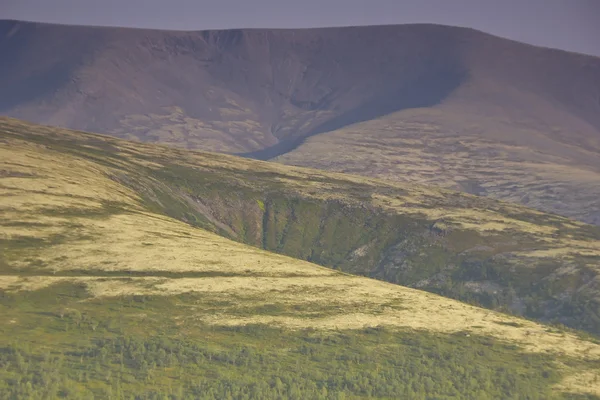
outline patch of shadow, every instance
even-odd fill
[[[600,210],[598,211],[592,212],[585,216],[584,215],[583,221],[589,224],[594,225],[600,226]]]
[[[468,72],[457,64],[451,62],[446,64],[440,63],[424,70],[422,74],[411,81],[399,87],[390,82],[391,89],[374,97],[361,105],[342,114],[316,127],[303,136],[282,141],[275,145],[258,151],[236,154],[240,156],[262,160],[268,160],[289,152],[300,146],[310,137],[339,129],[354,124],[367,121],[407,109],[431,107],[441,103],[468,78]],[[437,63],[433,59],[432,63]]]
[[[244,31],[240,29],[230,29],[226,30],[216,30],[202,31],[201,33],[202,37],[205,41],[213,46],[218,50],[222,52],[225,51],[230,51],[235,48],[242,44],[244,37]],[[178,43],[179,45],[184,44],[182,43]],[[188,45],[190,43],[185,43]]]
[[[495,321],[493,322],[499,325],[503,325],[508,326],[515,327],[519,328],[525,326],[521,323],[520,323],[512,321]]]
[[[472,180],[464,180],[459,182],[458,181],[459,187],[457,188],[461,191],[471,194],[479,196],[485,196],[487,193],[487,189],[481,186],[479,182]]]
[[[0,74],[0,84],[2,88],[2,96],[0,96],[0,113],[4,113],[24,103],[43,98],[52,94],[57,90],[70,82],[73,72],[93,50],[94,35],[87,35],[76,40],[70,40],[71,35],[78,32],[63,31],[65,44],[56,44],[48,42],[58,53],[54,59],[44,59],[42,55],[39,56],[40,60],[31,56],[31,46],[39,47],[39,43],[46,40],[44,36],[47,29],[66,29],[61,27],[49,28],[41,24],[16,21],[0,21]],[[38,65],[37,61],[42,61],[43,64]]]
[[[30,173],[26,173],[17,171],[4,170],[0,170],[0,178],[33,178],[38,176]]]

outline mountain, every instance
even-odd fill
[[[527,45],[467,29],[423,24],[413,25],[287,30],[243,30],[182,32],[66,26],[6,21],[0,23],[0,113],[45,124],[99,132],[121,137],[188,148],[240,154],[297,165],[322,168],[394,180],[431,184],[518,203],[591,223],[600,224],[600,58]]]
[[[514,128],[511,122],[497,123],[490,118],[439,109],[419,109],[399,112],[383,118],[357,124],[313,137],[292,151],[272,159],[286,164],[311,167],[340,172],[370,176],[390,180],[431,185],[521,204],[540,210],[562,215],[600,226],[600,149],[587,145],[566,145],[555,138],[544,137],[536,128]],[[498,132],[507,133],[501,137]]]
[[[212,153],[201,153],[112,139],[108,137],[33,125],[6,118],[0,120],[0,255],[0,307],[4,321],[0,326],[0,393],[3,398],[257,398],[464,398],[597,399],[599,394],[600,346],[596,338],[558,326],[549,326],[461,303],[441,296],[339,271],[361,272],[372,256],[380,261],[373,273],[434,281],[440,275],[424,268],[428,263],[443,262],[447,252],[461,251],[482,262],[489,275],[484,282],[469,281],[464,287],[499,290],[506,280],[524,281],[536,274],[540,281],[527,290],[556,293],[559,302],[577,292],[584,297],[596,289],[600,236],[597,228],[493,200],[439,190],[285,166]],[[466,275],[462,265],[447,264],[440,273]],[[267,251],[259,247],[311,259],[337,270]],[[485,256],[491,253],[506,264],[492,263]]]

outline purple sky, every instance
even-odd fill
[[[0,19],[20,19],[59,23],[122,26],[190,30],[226,28],[279,27],[285,28],[327,26],[364,25],[427,22],[471,27],[504,37],[539,45],[558,48],[600,56],[600,0],[372,0],[0,0]]]

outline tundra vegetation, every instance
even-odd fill
[[[32,125],[10,119],[0,120],[0,316],[0,398],[226,399],[461,398],[595,399],[600,395],[600,344],[598,338],[597,274],[600,236],[596,227],[517,206],[454,192],[274,164],[209,153],[199,153]],[[460,302],[433,292],[473,302]]]

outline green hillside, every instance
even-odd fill
[[[600,228],[510,204],[449,191],[290,167],[210,153],[198,153],[152,145],[135,144],[108,138],[24,124],[5,119],[2,130],[11,138],[39,144],[107,168],[111,182],[134,193],[147,209],[214,232],[238,241],[343,271],[437,292],[463,300],[473,301],[487,307],[504,309],[533,318],[557,322],[596,333],[600,332],[598,277],[600,254]],[[111,210],[112,200],[101,201],[102,209]],[[65,259],[61,263],[71,265],[80,259]],[[5,262],[10,264],[10,251]]]
[[[438,295],[380,281],[386,280],[485,303],[487,287],[498,287],[501,295],[489,294],[490,307],[514,308],[519,301],[538,306],[539,316],[527,309],[528,316],[557,319],[597,333],[596,270],[599,247],[598,228],[515,206],[461,194],[223,156],[134,143],[3,119],[0,123],[0,316],[0,398],[140,398],[147,399],[218,398],[252,399],[429,398],[511,399],[592,398],[600,394],[600,346],[594,337],[559,326],[550,326],[462,303]],[[347,274],[372,275],[378,280]]]

